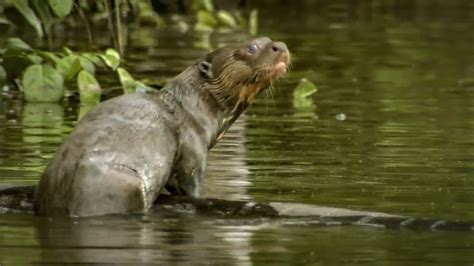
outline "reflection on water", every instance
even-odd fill
[[[305,265],[318,263],[355,264],[419,265],[426,263],[441,265],[467,265],[474,260],[472,252],[473,235],[460,232],[427,232],[383,230],[377,228],[325,226],[294,221],[226,220],[208,220],[197,217],[187,217],[168,219],[164,217],[130,216],[115,216],[72,220],[52,219],[23,215],[2,215],[0,219],[0,252],[4,263],[13,265],[39,262],[49,264],[78,263],[129,263],[166,264],[173,263],[196,264],[226,264],[251,265],[256,263],[279,264],[301,264]]]
[[[411,216],[468,220],[474,220],[474,85],[473,6],[471,2],[393,1],[353,1],[305,1],[308,6],[304,8],[270,5],[260,10],[261,33],[286,42],[293,54],[295,65],[287,79],[276,85],[272,93],[260,98],[214,149],[209,158],[205,196],[230,199],[297,202],[386,212]],[[222,221],[190,216],[181,219],[162,217],[112,217],[73,221],[42,218],[25,215],[0,215],[0,262],[22,263],[31,262],[59,263],[64,262],[186,262],[251,264],[256,263],[304,263],[421,265],[473,264],[474,235],[468,233],[383,230],[373,228],[329,227],[270,221]],[[0,98],[0,182],[31,184],[35,182],[60,142],[73,129],[80,108],[74,105],[30,104],[9,98],[16,96],[5,93]],[[130,31],[127,61],[132,74],[140,78],[163,80],[171,77],[202,55],[207,48],[242,36],[229,34],[193,34],[143,28]],[[293,89],[302,77],[313,81],[319,89],[303,104],[294,103]],[[345,114],[346,120],[336,119],[338,114]],[[108,45],[106,37],[99,42]]]

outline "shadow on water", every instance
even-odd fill
[[[275,86],[273,94],[259,99],[210,154],[205,196],[230,200],[280,201],[376,211],[409,216],[468,221],[474,219],[474,135],[474,48],[473,43],[474,5],[469,1],[302,1],[287,8],[284,1],[260,2],[260,33],[286,42],[292,52],[295,66],[286,79]],[[473,233],[394,230],[381,230],[375,227],[310,226],[302,220],[277,223],[265,220],[214,219],[198,216],[167,217],[139,216],[76,220],[51,219],[21,214],[0,214],[0,262],[19,264],[31,262],[57,263],[144,262],[152,263],[183,262],[252,264],[265,263],[423,265],[473,264]],[[55,105],[23,103],[7,91],[0,96],[0,182],[33,185],[38,179],[41,172],[62,140],[74,128],[79,108],[73,104]],[[214,34],[206,35],[140,28],[132,30],[128,41],[128,68],[137,77],[161,80],[172,77],[204,53],[196,44],[206,38],[217,44],[236,36]],[[312,104],[305,108],[295,105],[292,92],[301,78],[307,78],[317,85],[319,91],[310,97]],[[69,34],[67,46],[84,47],[84,42]],[[104,36],[98,43],[107,46],[108,39]]]

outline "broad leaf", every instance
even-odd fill
[[[137,83],[136,85],[137,82],[126,70],[122,68],[118,68],[117,70],[118,76],[119,74],[119,79],[121,83],[125,94],[132,93],[133,93],[136,91]]]
[[[45,60],[42,57],[35,54],[29,54],[25,56],[27,57],[27,58],[31,60],[34,64],[40,64]]]
[[[72,9],[74,0],[48,0],[49,3],[53,11],[58,17],[62,19],[70,13]]]
[[[0,16],[0,24],[12,25],[11,24],[11,23],[8,19],[3,16]]]
[[[141,82],[134,79],[126,70],[122,68],[118,68],[117,71],[121,83],[125,94],[133,93],[137,92],[142,93],[146,93],[151,91],[155,91],[154,89],[148,86]]]
[[[78,56],[74,55],[69,55],[59,60],[56,65],[56,69],[61,73],[66,81],[68,81],[72,79],[82,68],[80,61]]]
[[[1,64],[0,67],[0,91],[2,88],[6,83],[7,78],[7,74],[5,70]]]
[[[96,103],[100,102],[101,88],[99,84],[95,77],[85,70],[83,70],[79,73],[77,81],[80,94],[80,99],[81,103]]]
[[[42,29],[41,22],[36,15],[34,11],[30,8],[28,4],[28,0],[16,0],[12,2],[17,9],[23,16],[28,22],[29,24],[33,26],[36,31],[37,35],[41,38],[42,38],[44,34]]]
[[[57,102],[63,97],[64,93],[64,82],[63,78],[59,72],[50,66],[46,65],[32,65],[27,68],[23,74],[22,84],[24,95],[25,100],[31,102]]]
[[[95,67],[92,61],[87,58],[83,56],[82,56],[79,58],[81,67],[85,70],[91,74],[95,74]]]
[[[195,9],[200,10],[204,10],[212,12],[214,10],[214,6],[213,5],[212,0],[196,0],[192,2]]]
[[[39,55],[48,60],[52,63],[56,64],[62,59],[54,54],[55,53],[49,52],[41,51],[37,51]]]
[[[315,85],[310,81],[304,78],[303,78],[295,89],[293,93],[293,106],[296,108],[300,108],[312,106],[313,104],[312,100],[308,97],[310,96],[316,92],[317,92],[317,89]]]
[[[106,67],[106,65],[105,63],[97,53],[83,53],[81,57],[83,57],[87,59],[96,66],[101,67]]]
[[[8,49],[26,51],[33,51],[33,49],[26,43],[22,40],[18,38],[9,38],[6,43],[6,48]]]
[[[211,12],[202,10],[197,12],[197,22],[198,24],[202,24],[208,26],[212,28],[215,28],[217,24],[217,20],[216,20]]]
[[[204,32],[211,32],[215,29],[214,28],[206,24],[199,22],[194,25],[194,29],[195,31]]]
[[[232,16],[232,14],[224,10],[220,10],[217,12],[217,16],[220,22],[225,26],[233,29],[237,28],[237,23],[236,19]]]
[[[19,50],[15,49],[7,49],[3,55],[3,66],[6,72],[9,79],[14,79],[21,76],[24,70],[30,65],[35,63],[27,55],[24,51]]]
[[[120,56],[116,50],[112,49],[107,49],[105,53],[105,55],[100,55],[100,58],[104,61],[106,65],[110,67],[114,70],[116,70],[120,63]]]
[[[252,9],[249,16],[249,31],[252,36],[253,36],[257,35],[258,31],[258,9]]]
[[[53,21],[52,15],[46,2],[42,0],[32,0],[33,4],[34,7],[37,13],[40,17],[45,29],[46,33],[49,33],[51,25],[52,25]]]

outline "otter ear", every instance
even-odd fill
[[[198,68],[202,76],[208,79],[212,79],[213,75],[212,74],[212,67],[211,63],[210,63],[206,61],[202,61],[198,63]]]

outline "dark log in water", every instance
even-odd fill
[[[307,224],[330,225],[360,225],[394,229],[431,230],[474,231],[474,221],[454,221],[424,218],[418,218],[395,215],[377,212],[361,211],[304,204],[273,202],[268,204],[255,202],[234,201],[218,199],[184,197],[180,196],[160,195],[151,212],[169,216],[177,216],[184,213],[218,218],[262,218],[285,219],[295,219]],[[0,185],[0,213],[15,212],[33,212],[33,200],[34,186]]]

